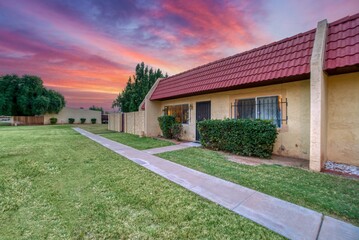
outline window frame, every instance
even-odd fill
[[[279,95],[263,95],[252,97],[241,98],[235,99],[235,103],[237,103],[237,106],[240,100],[246,100],[255,99],[255,119],[259,119],[258,104],[258,98],[262,98],[277,97],[279,103],[281,103],[282,99],[282,96],[278,94]],[[278,107],[280,114],[280,119],[275,119],[280,122],[280,126],[279,126],[276,124],[275,124],[277,127],[279,129],[283,127],[282,118],[283,120],[283,115],[282,106],[279,104],[278,103]],[[235,111],[238,111],[236,108]],[[240,119],[242,118],[238,118],[236,119]],[[236,115],[235,117],[237,117]]]
[[[190,103],[184,103],[182,104],[177,104],[165,105],[163,108],[163,114],[165,115],[169,115],[168,113],[168,109],[171,107],[181,106],[181,122],[177,122],[183,125],[189,125],[190,123],[191,116],[190,113]],[[184,104],[185,106],[186,104],[188,113],[187,122],[183,122],[183,116],[184,116],[183,112],[183,108]]]

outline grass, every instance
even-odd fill
[[[282,237],[250,221],[200,197],[122,157],[72,130],[70,126],[38,126],[34,127],[0,127],[0,227],[1,239],[145,239],[282,239]]]
[[[251,166],[235,163],[227,160],[224,156],[217,152],[200,148],[191,148],[182,150],[158,154],[158,156],[180,164],[239,184],[299,205],[348,221],[359,226],[359,181],[322,173],[316,173],[296,168],[269,165]]]
[[[172,142],[148,137],[140,137],[134,134],[122,133],[111,131],[107,129],[107,125],[101,124],[96,124],[92,125],[80,125],[76,126],[79,127],[85,130],[102,136],[109,139],[129,146],[135,148],[139,150],[144,150],[154,148],[163,147],[167,146],[174,145]]]

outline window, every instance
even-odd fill
[[[164,111],[164,115],[171,115],[175,117],[176,122],[185,124],[189,123],[189,105],[187,104],[182,104],[184,105],[179,105],[165,106]]]
[[[245,99],[236,100],[235,107],[235,117],[245,119],[256,119],[272,120],[277,127],[281,127],[282,117],[280,105],[282,103],[278,96],[273,96],[269,97],[259,97],[255,98]]]

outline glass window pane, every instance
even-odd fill
[[[278,127],[282,126],[281,125],[281,113],[279,105],[279,101],[278,96],[274,96],[272,97],[263,97],[257,98],[257,102],[258,116],[259,119],[272,120],[274,124]]]
[[[236,114],[236,118],[249,119],[254,119],[255,117],[255,100],[254,98],[252,99],[245,99],[237,100],[237,106],[236,110],[237,110]]]
[[[166,106],[164,109],[164,115],[170,115],[175,117],[175,121],[179,123],[188,123],[189,119],[189,108],[188,104],[182,104],[184,105],[180,105]]]

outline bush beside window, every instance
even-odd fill
[[[276,126],[270,120],[250,119],[227,119],[225,120],[207,120],[199,122],[197,124],[201,139],[201,144],[205,147],[217,150],[226,151],[245,156],[255,156],[263,158],[270,158],[272,154],[274,144],[278,133]]]
[[[92,118],[91,121],[92,124],[96,124],[96,118]]]
[[[69,124],[73,124],[75,121],[75,119],[73,118],[69,118],[68,120]]]
[[[163,115],[165,116],[158,117],[158,121],[160,126],[160,128],[164,137],[170,139],[174,138],[175,139],[179,140],[181,136],[182,132],[182,124],[178,123],[176,123],[176,120],[174,116],[167,115]]]
[[[80,118],[81,125],[82,123],[83,125],[86,121],[86,118]]]
[[[57,118],[50,118],[50,124],[56,124],[57,122]]]

